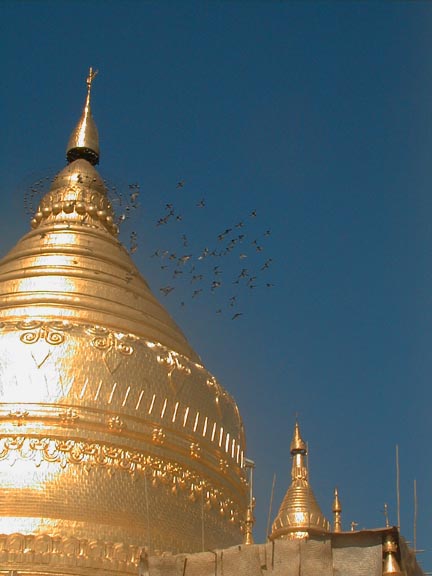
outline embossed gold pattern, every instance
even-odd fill
[[[51,536],[46,534],[38,535],[31,535],[15,533],[10,535],[0,533],[0,560],[2,568],[11,567],[11,574],[15,573],[12,567],[29,570],[40,568],[50,570],[57,568],[55,574],[72,574],[71,570],[78,568],[81,574],[83,569],[88,569],[93,572],[95,568],[110,570],[124,574],[136,574],[140,556],[142,552],[142,547],[106,542],[96,539],[80,539],[72,537]]]
[[[68,146],[69,165],[58,174],[34,215],[30,230],[0,263],[0,486],[0,556],[7,559],[28,551],[28,567],[41,553],[50,565],[86,558],[81,567],[106,568],[123,573],[136,566],[137,551],[144,546],[150,550],[190,551],[227,546],[241,542],[241,524],[246,512],[247,486],[243,468],[245,445],[243,426],[235,401],[201,363],[179,328],[154,296],[118,239],[115,217],[104,183],[94,167],[99,157],[99,141],[90,108],[90,87],[95,74],[90,70],[86,107]]]

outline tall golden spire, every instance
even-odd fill
[[[308,482],[308,472],[306,464],[307,447],[301,436],[298,422],[296,420],[293,438],[290,447],[292,461],[291,484],[283,500],[277,516],[273,524],[270,539],[282,538],[287,539],[296,539],[308,537],[309,533],[325,533],[330,531],[330,525],[323,515]]]
[[[86,81],[87,85],[87,95],[85,105],[80,120],[72,133],[68,143],[66,155],[69,162],[79,159],[83,159],[87,160],[93,165],[99,164],[99,140],[97,128],[91,113],[90,100],[92,83],[98,72],[91,67]]]

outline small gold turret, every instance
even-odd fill
[[[292,460],[291,484],[283,500],[277,516],[273,524],[270,539],[273,540],[278,538],[291,539],[307,538],[310,533],[326,533],[330,531],[330,524],[323,515],[313,493],[308,480],[308,472],[306,464],[307,447],[301,436],[298,422],[296,422],[290,449]]]
[[[334,493],[333,507],[332,509],[334,517],[334,526],[333,531],[336,532],[341,532],[342,530],[342,524],[341,517],[342,509],[341,504],[339,499],[338,490],[339,489],[335,488]]]
[[[85,105],[80,120],[72,133],[68,143],[66,155],[68,162],[70,163],[78,159],[84,159],[95,165],[99,163],[99,142],[98,131],[91,112],[90,101],[92,83],[98,72],[96,69],[94,72],[92,67],[90,67],[88,76],[86,81],[87,85],[87,95]]]
[[[397,560],[398,547],[397,543],[393,534],[388,534],[385,538],[383,545],[383,576],[403,576]]]
[[[244,526],[245,526],[244,531],[245,529],[244,544],[249,545],[254,544],[253,533],[253,528],[255,521],[254,513],[255,503],[255,498],[253,497],[251,502],[248,506],[246,514],[246,518]]]

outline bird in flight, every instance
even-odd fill
[[[190,254],[187,255],[184,255],[182,256],[178,259],[179,263],[184,264],[193,256]]]
[[[166,296],[175,289],[171,286],[166,286],[161,288],[160,287],[160,291]]]
[[[227,229],[222,233],[218,235],[218,239],[219,241],[223,240],[226,235],[230,233],[232,229],[230,228]]]

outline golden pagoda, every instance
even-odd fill
[[[118,238],[116,219],[103,181],[94,167],[99,161],[98,133],[91,113],[91,88],[95,74],[90,68],[84,112],[67,146],[68,165],[58,173],[35,213],[30,230],[0,262],[0,570],[7,565],[11,570],[26,567],[26,574],[87,574],[86,570],[102,568],[116,574],[137,567],[143,548],[150,552],[192,552],[233,545],[242,542],[241,529],[249,498],[243,465],[245,442],[242,421],[235,401],[204,366],[164,307],[159,303]],[[46,573],[33,567],[40,565],[51,567]]]
[[[33,217],[30,230],[0,262],[0,576],[299,576],[386,576],[425,576],[396,527],[342,532],[341,508],[337,490],[333,500],[334,530],[324,517],[309,485],[306,446],[296,421],[291,447],[292,465],[291,483],[273,524],[269,542],[254,544],[253,462],[245,457],[244,431],[237,404],[206,369],[178,326],[159,303],[118,238],[116,218],[103,181],[94,167],[99,163],[99,138],[91,110],[91,89],[96,73],[90,68],[84,110],[67,146],[68,165],[57,175]]]

